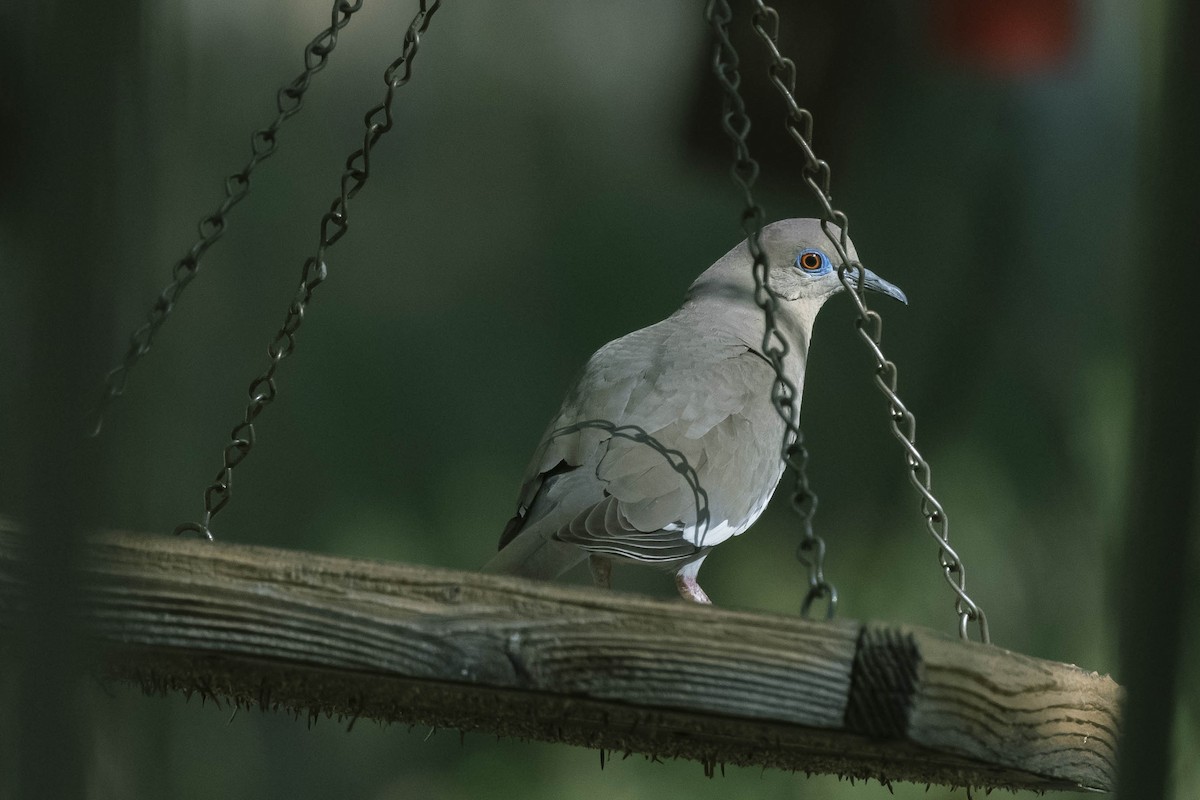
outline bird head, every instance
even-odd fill
[[[840,228],[832,223],[828,223],[829,235],[822,229],[820,219],[798,218],[779,221],[764,227],[761,241],[768,258],[771,286],[783,301],[815,303],[818,308],[824,301],[845,288],[838,274],[839,257],[832,238],[840,237]],[[847,278],[855,285],[861,280],[866,290],[882,294],[907,304],[907,299],[903,291],[861,265],[854,244],[846,238]]]
[[[786,317],[802,317],[810,324],[825,301],[845,288],[838,274],[839,258],[832,238],[840,236],[839,226],[827,223],[828,235],[819,220],[810,218],[795,218],[778,221],[765,226],[760,240],[770,268],[770,284],[780,300],[780,311]],[[712,297],[743,301],[754,297],[754,281],[751,256],[744,240],[699,277],[688,292],[688,299]],[[861,279],[866,290],[882,294],[907,304],[907,298],[901,290],[861,265],[853,242],[846,240],[846,253],[849,258],[846,275],[855,284]]]

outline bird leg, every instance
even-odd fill
[[[606,589],[611,589],[612,559],[598,554],[591,554],[589,557],[589,565],[593,579],[593,582],[596,587]]]
[[[686,600],[701,604],[711,604],[711,600],[700,586],[694,574],[684,574],[682,572],[676,575],[676,585],[681,597]]]
[[[700,604],[711,604],[711,600],[698,583],[697,576],[706,554],[680,567],[676,574],[676,587],[681,597],[686,600]]]

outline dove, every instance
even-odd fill
[[[587,361],[546,430],[521,481],[516,514],[503,529],[497,554],[482,571],[550,580],[588,559],[596,585],[610,587],[612,561],[653,565],[673,572],[680,597],[699,603],[712,602],[697,581],[700,566],[714,547],[746,531],[766,508],[783,473],[782,449],[785,425],[771,401],[775,373],[763,350],[765,314],[756,303],[751,256],[745,239],[701,274],[689,288],[679,309],[663,320],[605,344]],[[795,218],[765,225],[760,239],[769,265],[769,284],[777,296],[776,326],[787,347],[782,369],[795,388],[798,413],[814,320],[827,299],[843,290],[832,242],[817,219]],[[853,243],[847,241],[848,275],[869,289],[908,304],[903,291],[861,266]],[[832,236],[841,236],[837,226],[829,223]]]

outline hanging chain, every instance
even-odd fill
[[[539,453],[543,453],[557,437],[589,429],[597,429],[607,432],[612,438],[620,438],[651,448],[663,458],[671,469],[682,477],[692,494],[696,512],[697,550],[704,547],[705,539],[711,528],[711,515],[707,491],[703,486],[696,470],[682,451],[667,446],[640,426],[629,424],[619,426],[609,420],[596,419],[583,421],[554,429],[548,437],[545,446]]]
[[[785,426],[781,458],[796,476],[791,503],[801,521],[803,535],[795,556],[807,569],[809,587],[801,607],[802,616],[808,617],[816,600],[825,600],[827,619],[835,615],[838,598],[836,588],[824,578],[825,541],[814,532],[812,519],[817,507],[817,499],[809,486],[806,470],[808,457],[799,423],[798,391],[784,373],[784,358],[790,350],[775,321],[779,311],[778,295],[770,285],[768,261],[760,241],[766,215],[753,198],[752,188],[759,174],[759,163],[750,155],[747,140],[751,125],[740,90],[739,58],[727,32],[732,12],[726,0],[709,0],[705,15],[717,38],[713,61],[714,73],[723,90],[722,127],[734,146],[735,158],[731,172],[735,182],[742,191],[745,204],[741,222],[753,262],[752,269],[755,282],[755,302],[764,313],[765,325],[762,349],[774,372],[771,401]]]
[[[944,509],[931,490],[931,468],[915,446],[916,419],[897,394],[897,367],[881,350],[882,320],[878,313],[867,307],[864,288],[865,271],[849,260],[847,252],[848,220],[844,213],[834,208],[830,191],[830,168],[826,162],[817,158],[812,148],[812,117],[810,112],[800,107],[795,98],[796,66],[790,59],[783,57],[778,48],[779,16],[777,11],[760,0],[754,0],[752,27],[767,50],[770,60],[769,77],[787,105],[786,129],[801,150],[804,158],[802,176],[823,209],[823,229],[837,251],[839,258],[838,276],[855,304],[858,316],[855,323],[858,334],[875,359],[875,383],[889,403],[892,431],[903,447],[911,481],[921,498],[920,507],[930,533],[939,545],[938,555],[943,575],[956,596],[955,604],[961,638],[968,641],[970,623],[976,623],[981,641],[991,643],[986,614],[965,592],[965,569],[961,559],[949,543],[948,521]],[[840,227],[840,236],[834,236],[828,225],[831,220]],[[849,276],[851,266],[856,267],[857,282]]]
[[[361,9],[363,0],[334,0],[330,26],[319,33],[304,49],[304,70],[276,93],[277,116],[270,125],[253,133],[251,139],[252,155],[241,171],[227,177],[224,187],[226,197],[214,212],[202,218],[198,225],[199,238],[172,269],[172,280],[161,291],[144,323],[132,333],[123,361],[105,375],[103,394],[92,414],[88,430],[92,438],[100,435],[105,415],[114,400],[125,393],[130,370],[150,351],[155,336],[170,314],[182,293],[198,272],[201,258],[225,231],[227,213],[249,193],[251,174],[258,164],[270,157],[277,149],[277,133],[284,122],[299,111],[313,75],[323,69],[337,42],[338,34],[349,22],[352,15]]]
[[[315,288],[328,277],[324,253],[346,233],[348,226],[348,203],[366,183],[370,175],[370,152],[381,136],[393,127],[392,106],[395,92],[410,81],[412,61],[419,47],[420,39],[440,4],[440,0],[421,0],[419,9],[405,34],[401,55],[383,72],[386,89],[384,100],[364,115],[365,130],[362,147],[349,155],[340,183],[340,192],[321,221],[317,252],[304,263],[301,281],[295,297],[289,307],[283,324],[267,348],[270,361],[268,368],[251,383],[243,421],[233,428],[230,442],[223,450],[223,466],[204,494],[205,512],[201,523],[183,523],[175,528],[175,533],[196,532],[212,541],[211,520],[230,501],[233,470],[250,452],[255,442],[254,421],[276,397],[275,374],[281,362],[294,351],[296,336]]]

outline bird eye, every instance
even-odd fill
[[[818,250],[809,249],[801,252],[797,257],[796,262],[799,267],[808,272],[820,272],[828,263],[827,258]]]

